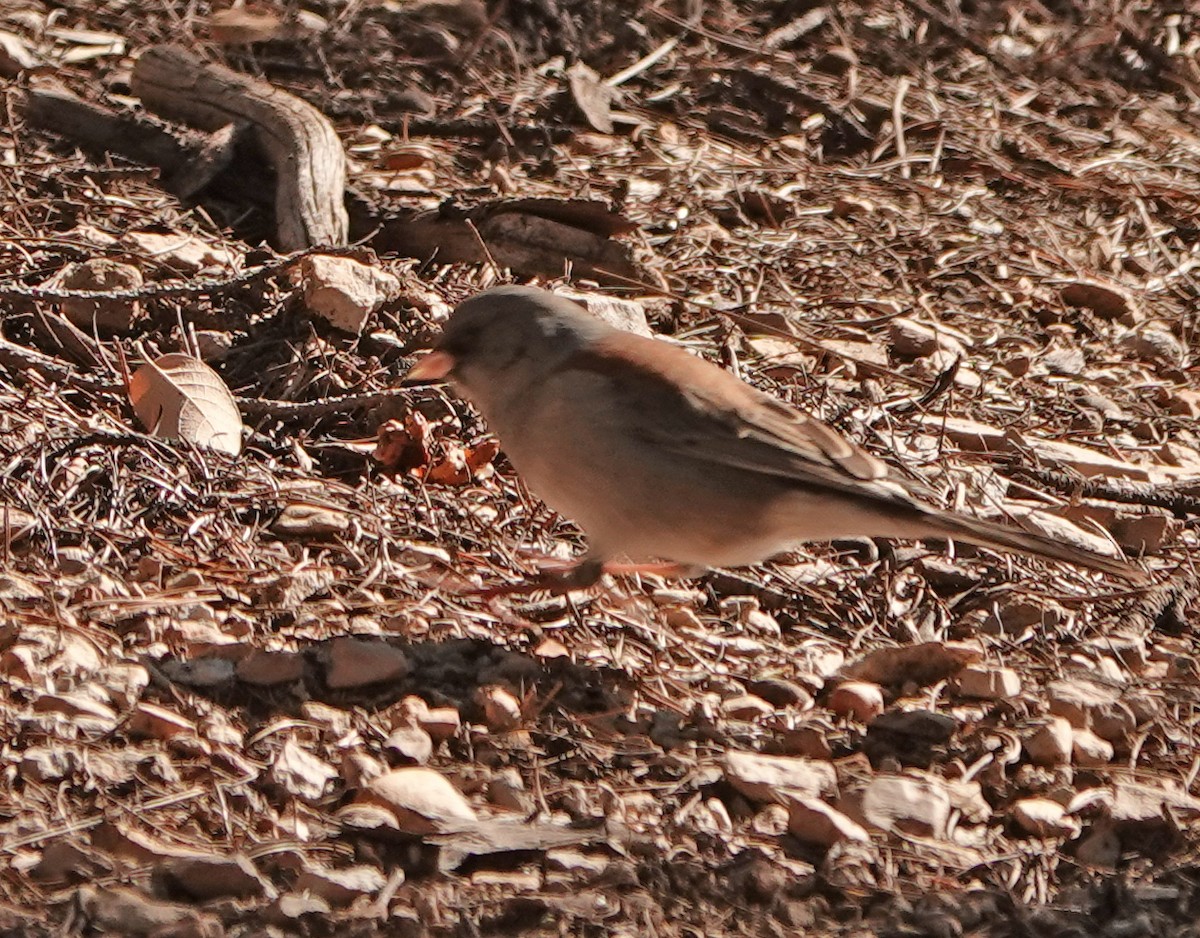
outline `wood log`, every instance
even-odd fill
[[[204,61],[186,49],[167,45],[148,48],[136,61],[131,81],[132,89],[153,112],[213,133],[230,123],[247,129],[256,145],[276,173],[276,221],[278,246],[286,251],[301,250],[316,245],[339,246],[346,244],[348,224],[345,206],[346,161],[342,145],[329,121],[312,105],[268,83]]]

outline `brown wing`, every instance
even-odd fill
[[[610,378],[618,397],[622,421],[632,427],[632,432],[681,457],[744,469],[840,493],[877,497],[887,502],[911,505],[913,500],[896,484],[887,482],[887,466],[821,422],[761,392],[714,365],[666,343],[619,332],[572,357],[564,366],[592,371]]]

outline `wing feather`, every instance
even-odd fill
[[[913,499],[889,477],[888,466],[825,424],[743,382],[714,365],[667,343],[619,332],[570,357],[562,366],[598,373],[611,381],[621,420],[634,433],[664,450],[692,460],[742,469],[833,492],[880,499],[891,504],[913,506]]]

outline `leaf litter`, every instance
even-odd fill
[[[296,92],[336,121],[368,203],[434,214],[392,235],[402,253],[369,260],[405,286],[354,306],[340,331],[307,310],[291,267],[255,245],[271,235],[270,184],[217,187],[193,210],[171,199],[152,176],[19,123],[0,134],[7,183],[0,430],[3,782],[0,786],[0,922],[7,932],[244,933],[263,928],[337,934],[1190,934],[1197,911],[1195,480],[1200,477],[1193,344],[1199,164],[1192,106],[1195,15],[1153,7],[1118,14],[1085,0],[1045,7],[914,3],[654,5],[632,19],[611,4],[519,1],[493,12],[471,3],[310,7],[330,26],[299,41],[285,16],[224,61]],[[639,306],[651,327],[822,416],[954,505],[1055,519],[1059,532],[1145,550],[1160,585],[1132,594],[1078,571],[936,544],[814,544],[755,570],[720,571],[692,583],[623,580],[567,601],[484,604],[467,593],[579,548],[577,532],[527,496],[473,412],[438,389],[393,391],[452,303],[506,276],[501,267]],[[5,81],[23,89],[36,62],[87,100],[126,92],[130,53],[179,36],[193,9],[52,10],[34,0],[0,16]],[[51,274],[101,257],[137,269],[112,337],[88,297],[71,333],[72,299]],[[158,364],[135,387],[144,434],[129,433],[129,399],[113,364],[137,340]],[[205,249],[186,269],[129,247],[138,232]],[[166,368],[199,347],[221,355]],[[245,257],[246,275],[206,258]]]
[[[198,359],[180,353],[169,353],[147,362],[129,377],[129,396],[135,412],[146,430],[156,437],[193,443],[235,456],[240,455],[242,444],[242,423],[236,401],[218,374]]]

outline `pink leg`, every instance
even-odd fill
[[[664,562],[634,563],[620,563],[612,562],[603,564],[603,572],[615,575],[631,575],[644,574],[661,576],[667,578],[685,578],[699,575],[703,570],[694,566],[679,563],[663,561]]]
[[[517,583],[471,591],[467,594],[489,599],[513,595],[524,595],[544,591],[557,596],[576,590],[585,589],[595,584],[605,572],[603,562],[592,559],[586,559],[562,571],[543,571],[536,576]]]
[[[607,562],[592,558],[585,559],[561,571],[545,569],[536,576],[517,583],[471,591],[467,594],[488,599],[504,596],[523,595],[544,591],[554,595],[563,595],[572,591],[586,589],[596,584],[603,574],[624,575],[646,574],[667,577],[684,577],[695,576],[704,571],[697,567],[670,562],[632,563]]]

